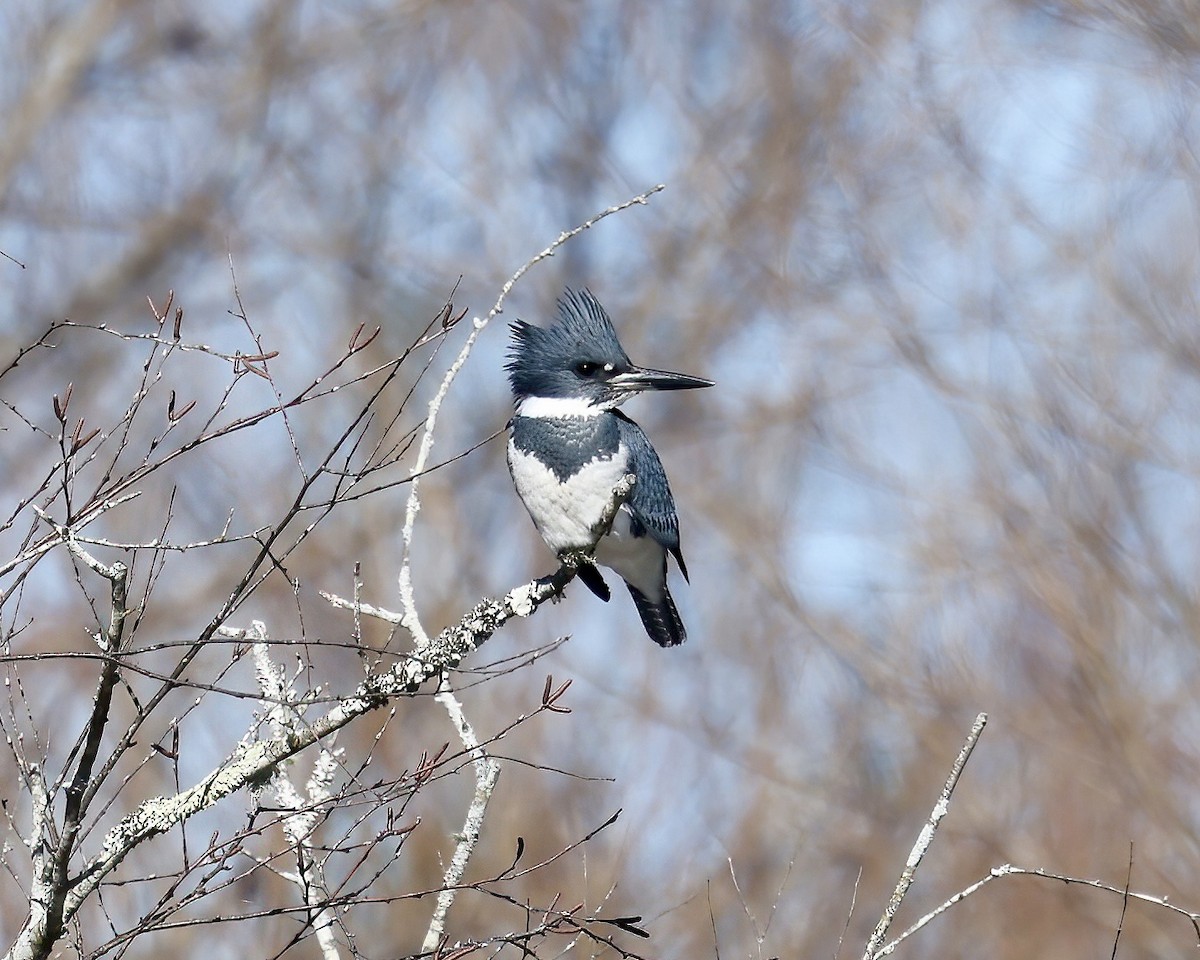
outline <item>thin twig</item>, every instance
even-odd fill
[[[863,953],[864,960],[871,960],[884,954],[879,948],[884,944],[887,933],[912,882],[923,857],[931,844],[939,824],[948,811],[948,805],[959,778],[987,722],[987,713],[979,713],[975,719],[970,732],[958,754],[940,796],[910,853],[905,867],[882,915]]]
[[[1133,844],[1131,841],[1130,845],[1127,875],[1123,893],[1121,911],[1112,947],[1111,960],[1116,960],[1120,938],[1124,927],[1125,918],[1130,898],[1130,891],[1133,863]]]
[[[1066,884],[1076,884],[1122,896],[1123,903],[1136,901],[1163,908],[1188,920],[1192,926],[1197,945],[1200,946],[1200,912],[1188,910],[1171,903],[1167,898],[1131,891],[1127,885],[1120,887],[1093,879],[1081,878],[1052,872],[1043,868],[1031,869],[1005,864],[991,869],[988,874],[952,896],[922,917],[877,953],[876,958],[892,954],[899,944],[959,903],[993,881],[1011,876],[1028,876],[1052,880]]]
[[[1041,868],[1035,869],[1020,868],[1009,863],[992,869],[987,879],[1013,875],[1022,875],[1046,878],[1069,884],[1078,884],[1120,895],[1125,898],[1164,908],[1191,921],[1199,946],[1200,944],[1200,912],[1185,909],[1169,902],[1168,898],[1132,891],[1097,880],[1089,879],[1054,873]]]
[[[862,867],[860,866],[855,879],[851,900],[846,919],[839,937],[834,956],[834,960],[840,960],[842,946],[852,920],[857,901],[857,895],[862,876]]]
[[[604,210],[572,229],[563,233],[543,250],[520,267],[503,286],[495,304],[485,317],[472,319],[472,330],[458,356],[448,371],[430,404],[416,461],[411,471],[412,481],[407,502],[402,539],[402,552],[399,587],[405,627],[413,637],[418,653],[429,641],[418,615],[413,594],[411,570],[411,547],[416,516],[420,509],[419,478],[431,454],[438,414],[449,388],[467,360],[476,341],[491,320],[502,311],[505,299],[518,280],[537,263],[552,256],[560,246],[605,218],[635,205],[644,205],[652,195],[664,189],[666,185],[660,184],[638,196]]]
[[[363,615],[395,625],[400,625],[403,619],[402,614],[362,602],[356,599],[348,600],[337,595],[324,591],[318,591],[320,596],[336,608],[350,610],[354,612],[356,616]]]

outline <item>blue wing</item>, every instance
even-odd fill
[[[619,410],[614,410],[622,440],[629,452],[631,469],[637,478],[628,505],[633,516],[635,537],[647,533],[674,555],[686,580],[689,576],[681,552],[676,510],[666,474],[660,459],[642,428]]]

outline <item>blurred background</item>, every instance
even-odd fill
[[[636,948],[661,958],[858,956],[977,711],[991,718],[895,931],[1004,861],[1124,885],[1133,848],[1132,887],[1200,911],[1197,541],[1200,524],[1200,257],[1197,89],[1200,7],[1167,0],[808,2],[172,2],[168,0],[9,0],[0,9],[0,252],[0,362],[59,319],[151,332],[146,296],[185,305],[184,339],[252,352],[233,284],[282,381],[303,385],[339,354],[359,323],[383,327],[371,363],[400,354],[448,299],[483,316],[512,272],[565,229],[660,182],[668,189],[578,237],[523,278],[476,348],[443,409],[434,460],[456,455],[502,427],[512,409],[502,369],[508,318],[548,321],[564,284],[588,286],[607,307],[634,361],[713,378],[715,390],[638,399],[625,408],[653,437],[673,483],[692,583],[673,587],[691,638],[677,651],[653,647],[623,594],[605,607],[581,588],[496,637],[467,664],[476,669],[569,634],[571,639],[532,666],[489,678],[459,677],[466,712],[486,737],[537,707],[546,673],[572,681],[569,715],[536,717],[495,746],[506,763],[468,879],[502,871],[523,836],[533,856],[549,856],[622,809],[621,818],[575,854],[526,879],[516,895],[544,904],[556,893],[614,916],[641,914],[653,940]],[[430,631],[554,565],[511,489],[500,439],[426,478],[414,549],[417,602]],[[264,618],[275,640],[346,641],[352,626],[315,591],[349,593],[354,562],[363,562],[364,600],[395,608],[404,485],[351,504],[305,540],[283,577],[265,584],[235,619]],[[1121,897],[1028,878],[996,881],[914,937],[897,956],[1091,957],[1112,951]],[[52,423],[50,395],[74,382],[73,412],[99,425],[121,413],[137,386],[143,354],[102,335],[76,338],[3,381],[0,486],[8,514],[57,453],[21,422]],[[292,495],[299,480],[288,436],[277,426],[204,453],[174,477],[178,536],[215,537],[233,507],[244,531]],[[472,791],[466,770],[413,806],[423,821],[380,884],[380,895],[436,886]],[[28,583],[16,653],[86,648],[88,610],[62,557]],[[195,635],[229,591],[228,569],[182,557],[165,569],[179,589],[140,625],[144,643]],[[344,734],[349,753],[386,726],[374,763],[400,770],[456,736],[442,709],[421,697]],[[24,665],[25,691],[51,753],[67,751],[92,693],[94,668]],[[357,910],[349,919],[364,957],[416,952],[432,905],[428,899]],[[185,787],[233,749],[253,706],[210,696],[185,733]],[[1184,918],[1130,903],[1119,947],[1125,959],[1194,955],[1197,936]],[[150,492],[99,525],[108,535],[152,540],[163,518]],[[465,893],[449,915],[451,939],[494,932],[501,904]],[[400,423],[411,429],[466,333],[454,328]],[[228,370],[197,354],[174,388],[217,396]],[[7,943],[26,911],[19,874],[0,882],[0,932]],[[340,428],[333,409],[295,425],[302,448]],[[232,888],[197,914],[234,914],[265,892]],[[174,956],[213,955],[198,926],[169,935]],[[360,668],[349,655],[318,679],[346,691]],[[295,926],[278,918],[259,924],[270,956]],[[270,386],[252,383],[230,401],[261,409]],[[166,782],[121,793],[124,805],[172,787]],[[232,797],[228,823],[245,824],[246,800]],[[162,955],[167,934],[132,949]],[[370,625],[371,644],[405,644]]]

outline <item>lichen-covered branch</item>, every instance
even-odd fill
[[[277,764],[327,737],[359,717],[388,703],[393,697],[410,695],[454,668],[514,617],[527,617],[549,599],[559,596],[576,574],[577,561],[569,559],[551,576],[517,587],[499,599],[484,598],[454,624],[432,639],[420,657],[407,656],[385,672],[368,677],[323,715],[273,738],[241,743],[230,757],[194,786],[173,796],[149,798],[107,832],[99,853],[69,883],[64,875],[55,889],[62,902],[59,925],[67,924],[105,877],[109,875],[136,846],[167,831],[247,785],[258,784],[271,777]],[[47,937],[44,910],[34,911],[5,960],[38,960],[48,955],[54,940]],[[633,486],[629,477],[615,488],[613,514]]]

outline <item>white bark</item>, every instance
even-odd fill
[[[272,776],[279,763],[327,737],[360,716],[386,704],[392,697],[412,695],[424,684],[450,670],[513,617],[529,616],[542,602],[559,595],[575,573],[574,565],[566,564],[551,577],[518,587],[501,599],[483,599],[456,624],[432,639],[421,657],[411,656],[401,660],[384,673],[368,676],[324,714],[268,739],[241,742],[230,757],[194,786],[173,796],[149,798],[106,833],[99,852],[79,872],[72,886],[66,887],[65,871],[58,874],[48,862],[36,874],[31,894],[31,912],[3,960],[43,960],[55,945],[47,942],[48,912],[56,897],[62,897],[62,925],[68,924],[83,904],[136,846],[166,832],[247,785],[261,784]],[[626,483],[616,491],[621,503],[632,485]],[[255,632],[245,631],[248,639],[255,639]]]

